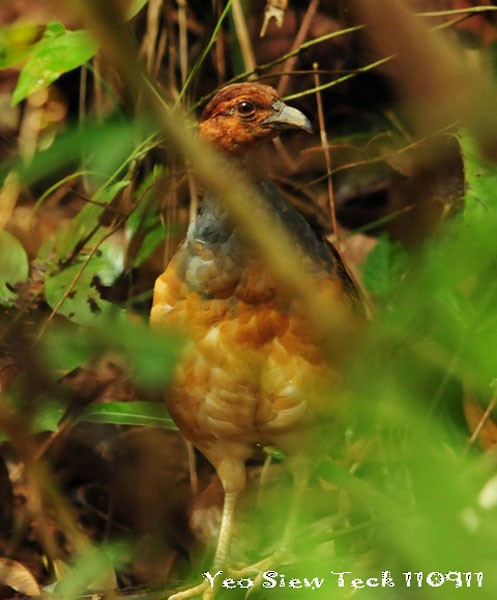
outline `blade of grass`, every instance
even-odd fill
[[[218,20],[211,36],[201,55],[192,68],[177,98],[175,106],[179,105],[192,81],[197,74],[215,43],[221,29],[224,20],[227,16],[232,6],[233,0],[228,0]]]

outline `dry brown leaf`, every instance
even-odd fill
[[[22,594],[29,596],[39,596],[41,593],[41,589],[31,572],[23,565],[17,561],[5,558],[0,558],[0,584],[7,586]]]

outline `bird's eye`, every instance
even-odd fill
[[[236,109],[239,114],[243,116],[247,116],[251,115],[254,111],[254,104],[248,101],[242,101],[237,104]]]

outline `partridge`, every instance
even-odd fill
[[[282,543],[287,544],[301,489],[306,485],[314,430],[326,412],[328,402],[327,387],[336,374],[317,326],[288,287],[266,263],[265,258],[221,200],[206,192],[198,219],[190,225],[186,238],[155,285],[151,322],[154,327],[177,327],[186,332],[188,339],[166,395],[168,409],[183,434],[213,465],[223,485],[225,496],[221,526],[212,568],[212,573],[227,567],[230,540],[236,503],[245,486],[246,461],[268,446],[278,447],[287,455],[289,467],[293,472],[296,489]],[[222,88],[204,108],[198,127],[198,137],[225,159],[235,171],[240,170],[256,191],[261,202],[297,251],[302,267],[316,286],[312,291],[325,299],[331,312],[338,306],[340,314],[353,314],[357,300],[353,285],[335,250],[317,237],[306,221],[264,175],[254,156],[261,145],[288,129],[312,131],[310,122],[302,112],[285,104],[273,88],[262,84],[240,83]],[[175,600],[200,596],[211,598],[215,593],[208,580],[199,585],[171,596]]]

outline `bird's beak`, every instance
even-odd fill
[[[311,133],[313,132],[311,124],[308,118],[299,110],[287,105],[283,101],[279,101],[272,105],[277,112],[277,113],[265,119],[262,123],[264,125],[268,124],[278,129],[301,129]]]

